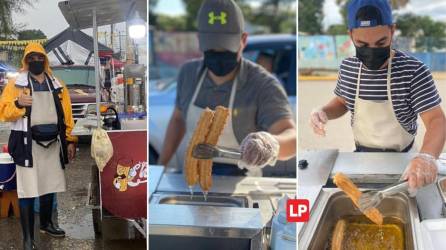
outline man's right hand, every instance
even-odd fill
[[[312,112],[310,118],[310,125],[312,128],[314,133],[321,136],[325,136],[326,135],[325,126],[328,121],[327,113],[320,109],[318,109],[313,111]]]
[[[19,96],[17,100],[19,105],[23,107],[33,106],[32,105],[32,96],[28,95],[27,95],[22,92]]]

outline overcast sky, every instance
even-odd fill
[[[63,16],[60,10],[57,5],[60,0],[40,0],[31,7],[26,7],[24,13],[14,13],[13,18],[14,23],[24,24],[26,27],[26,29],[39,29],[43,31],[47,36],[49,38],[57,34],[69,26],[68,25]]]
[[[39,29],[43,31],[48,38],[50,38],[56,35],[61,32],[69,26],[62,14],[58,6],[58,2],[60,2],[63,0],[40,0],[32,6],[27,6],[24,13],[13,13],[13,20],[16,24],[20,24],[25,25],[25,29]],[[109,26],[99,27],[99,31],[109,31]],[[122,24],[118,24],[116,30],[124,30],[125,26]],[[90,29],[82,30],[91,36],[92,30]]]

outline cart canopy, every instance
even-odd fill
[[[48,41],[45,46],[51,65],[65,65],[69,64],[84,65],[94,65],[93,55],[94,45],[94,41],[92,37],[77,29],[72,27],[69,27],[49,40]],[[113,53],[112,49],[102,44],[98,43],[99,54],[109,55]]]
[[[96,9],[97,26],[100,26],[118,23],[125,22],[131,19],[135,16],[135,12],[138,11],[140,17],[146,20],[147,0],[71,0],[67,1],[62,1],[58,3],[59,8],[70,26],[80,29],[91,28],[93,27],[92,18],[93,14],[92,13],[93,9]]]

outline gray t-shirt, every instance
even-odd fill
[[[239,143],[251,132],[266,131],[276,122],[282,119],[288,118],[292,119],[292,114],[286,93],[277,79],[260,66],[244,58],[241,63],[240,70],[238,76],[238,84],[234,102],[234,109],[232,113],[234,132]],[[190,61],[183,65],[179,72],[178,79],[176,102],[176,106],[182,113],[185,119],[188,107],[198,83],[200,76],[203,71],[203,59]],[[194,105],[203,108],[208,107],[212,109],[219,105],[227,107],[229,104],[230,95],[233,81],[229,81],[220,85],[216,84],[206,75]]]

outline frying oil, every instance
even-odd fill
[[[345,220],[347,225],[344,232],[341,247],[342,250],[378,250],[382,249],[389,250],[403,250],[405,246],[404,223],[397,218],[389,217],[384,218],[384,222],[381,226],[373,223],[361,214],[360,216],[345,216],[339,219],[341,220]],[[326,249],[340,249],[338,248],[332,248],[331,244],[333,235],[334,227],[328,244]]]

